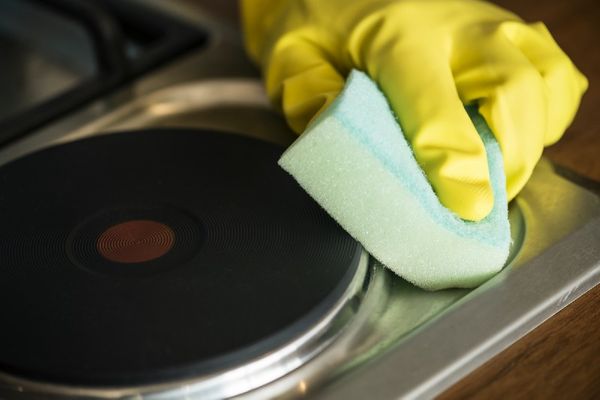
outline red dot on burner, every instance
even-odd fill
[[[104,258],[110,261],[120,263],[139,263],[151,261],[163,256],[170,251],[174,244],[175,240],[175,234],[169,226],[152,220],[132,220],[111,226],[100,235],[97,241],[97,250]]]

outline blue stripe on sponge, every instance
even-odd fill
[[[441,204],[416,160],[384,96],[373,81],[362,72],[353,71],[340,95],[283,154],[279,163],[313,198],[379,261],[402,277],[420,287],[431,290],[453,287],[475,287],[502,269],[508,255],[511,244],[502,156],[498,145],[482,117],[472,108],[467,109],[485,145],[495,202],[492,212],[482,221],[472,222],[462,220]]]

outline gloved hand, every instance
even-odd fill
[[[558,46],[542,23],[526,24],[517,16],[489,3],[475,0],[241,0],[248,53],[263,67],[268,95],[283,111],[290,126],[300,134],[311,119],[330,104],[344,85],[344,78],[352,68],[363,70],[380,85],[395,112],[420,164],[426,173],[441,202],[464,219],[480,220],[492,210],[493,200],[484,147],[464,108],[464,104],[475,103],[497,138],[503,153],[509,198],[513,198],[523,188],[544,148],[558,140],[574,117],[588,82]]]

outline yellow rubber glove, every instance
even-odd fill
[[[241,0],[248,53],[263,67],[268,93],[273,102],[281,107],[291,127],[300,134],[311,119],[330,104],[344,85],[344,78],[352,68],[363,70],[380,85],[396,114],[420,164],[426,173],[441,202],[464,219],[480,220],[492,210],[493,200],[484,147],[464,108],[464,104],[477,103],[480,111],[497,138],[503,152],[509,199],[513,198],[524,186],[541,155],[543,147],[558,140],[574,117],[588,82],[558,46],[542,23],[526,24],[517,16],[492,4],[475,0]]]

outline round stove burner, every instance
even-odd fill
[[[0,331],[0,371],[26,379],[78,386],[103,386],[140,385],[209,375],[250,362],[291,342],[310,330],[337,306],[357,273],[362,250],[277,164],[282,149],[271,144],[234,135],[188,130],[156,130],[99,136],[46,149],[0,167],[0,212],[2,220],[0,231],[0,297],[5,323]]]
[[[170,268],[178,268],[195,255],[204,242],[206,233],[202,223],[196,218],[172,206],[143,204],[135,206],[110,208],[104,209],[88,217],[71,232],[67,240],[66,251],[72,262],[85,270],[104,275],[133,276],[148,276]]]

